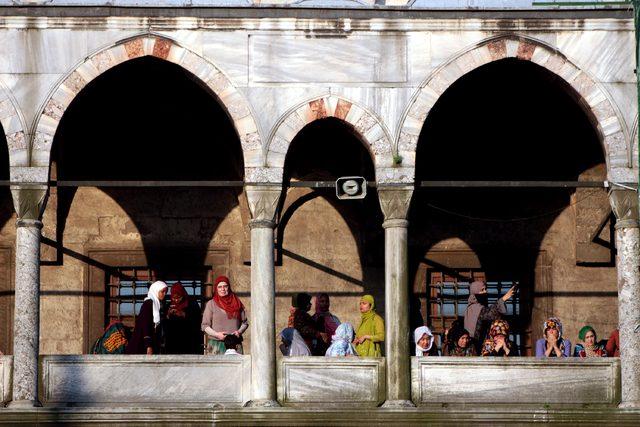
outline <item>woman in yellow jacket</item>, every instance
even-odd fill
[[[365,295],[360,299],[359,307],[361,314],[361,322],[356,331],[356,337],[353,342],[359,356],[364,357],[382,357],[381,345],[385,337],[385,331],[384,320],[374,311],[375,305],[374,298],[370,295]]]

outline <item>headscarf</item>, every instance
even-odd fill
[[[336,330],[334,335],[332,337],[332,343],[325,353],[326,356],[337,357],[335,356],[357,355],[357,352],[351,343],[354,338],[354,331],[353,327],[348,321],[339,325]]]
[[[543,336],[546,336],[546,333],[547,329],[556,329],[558,332],[558,340],[562,339],[563,327],[561,322],[559,318],[554,317],[551,317],[544,322],[543,327]]]
[[[228,277],[224,276],[219,276],[214,283],[214,295],[213,299],[217,306],[226,312],[229,320],[235,318],[240,320],[244,306],[240,300],[232,290]],[[229,287],[228,293],[225,297],[220,296],[217,290],[217,285],[222,282],[228,283]]]
[[[160,322],[160,314],[161,302],[158,295],[160,291],[167,288],[166,282],[161,281],[155,281],[149,288],[147,296],[144,301],[148,300],[152,300],[153,306],[153,320],[155,325],[158,325]]]
[[[588,325],[580,329],[578,336],[580,341],[584,342],[586,335],[589,331],[592,331],[596,337],[597,337],[596,333],[593,327]]]
[[[372,295],[365,295],[361,298],[361,302],[364,301],[370,304],[371,308],[366,312],[361,314],[361,322],[356,331],[356,336],[359,337],[366,335],[376,335],[376,322],[375,301]],[[379,343],[375,343],[370,340],[367,340],[362,343],[356,345],[356,349],[359,355],[374,355],[374,353],[379,357],[379,349],[375,348],[377,344],[379,348]]]
[[[468,301],[468,305],[465,311],[464,324],[465,329],[469,332],[471,338],[474,338],[477,321],[483,307],[484,307],[478,300],[476,296],[486,284],[482,281],[473,281],[470,286]]]
[[[316,299],[315,309],[315,313],[313,319],[317,321],[320,320],[324,326],[322,331],[330,335],[334,335],[337,329],[341,322],[338,317],[329,312],[330,302],[328,293],[317,293],[315,297]],[[327,303],[326,307],[321,307],[318,302],[322,297],[326,297]]]
[[[467,346],[463,348],[458,345],[458,342],[461,337],[465,335],[469,335],[468,331],[461,326],[453,326],[449,331],[447,335],[447,340],[449,349],[450,355],[457,354],[464,351],[470,347],[472,347],[471,340],[469,340]]]
[[[434,340],[434,336],[429,328],[425,326],[422,326],[417,328],[414,332],[415,350],[415,356],[423,356],[425,352],[428,352],[431,348],[433,344]],[[429,338],[429,342],[427,348],[422,348],[418,343],[421,337],[426,334]]]
[[[312,296],[306,293],[296,293],[292,298],[292,306],[299,309],[305,310],[311,302]]]
[[[509,336],[510,327],[507,321],[502,319],[494,320],[491,326],[489,331],[489,335],[492,339],[497,335],[503,335],[507,337]]]
[[[302,337],[296,329],[292,328],[286,328],[281,331],[280,335],[283,339],[286,345],[287,350],[285,356],[310,356],[311,352]]]
[[[185,311],[189,304],[189,296],[188,294],[180,282],[177,282],[171,286],[170,304],[169,309],[169,314],[181,317],[185,317],[186,313]]]

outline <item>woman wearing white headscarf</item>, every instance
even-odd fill
[[[148,354],[146,355],[158,354],[159,350],[159,343],[158,334],[161,317],[160,311],[162,302],[167,292],[167,284],[161,281],[156,281],[150,287],[147,296],[142,305],[140,312],[136,318],[136,324],[132,336],[127,345],[125,352],[127,354]]]
[[[332,343],[325,353],[325,356],[333,357],[346,356],[357,356],[357,353],[352,343],[355,334],[353,326],[348,322],[340,324],[335,331],[334,335],[332,337]]]
[[[284,328],[280,334],[281,339],[281,343],[280,347],[281,351],[284,356],[311,356],[311,352],[299,332],[294,328]]]
[[[414,332],[415,350],[415,355],[420,357],[425,356],[437,356],[438,354],[436,346],[434,346],[434,337],[430,329],[426,326],[422,326],[417,328]]]

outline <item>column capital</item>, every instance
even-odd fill
[[[14,207],[18,217],[18,221],[32,221],[40,222],[46,203],[49,188],[45,185],[29,184],[22,184],[20,185],[12,185],[10,189],[14,203]],[[20,226],[30,226],[31,222],[27,222]]]
[[[250,227],[265,228],[269,222],[274,223],[276,211],[282,192],[282,186],[261,186],[246,186],[245,189],[248,205],[251,215]]]
[[[273,229],[275,226],[275,221],[266,219],[253,219],[248,222],[248,224],[250,229],[254,229],[264,228]]]
[[[41,229],[43,228],[43,224],[42,221],[38,220],[28,219],[18,219],[16,222],[16,227],[34,228]]]
[[[402,219],[389,219],[384,221],[382,225],[384,229],[391,228],[408,228],[409,222],[408,220]]]
[[[377,188],[382,212],[383,212],[385,223],[395,220],[406,220],[408,214],[409,208],[414,190],[412,186],[400,187],[389,187],[381,186]],[[391,227],[402,226],[398,223],[394,223]]]
[[[639,228],[639,201],[637,192],[633,190],[621,189],[616,188],[610,191],[609,196],[612,210],[616,217],[616,228]]]

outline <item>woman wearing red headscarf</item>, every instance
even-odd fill
[[[224,339],[225,335],[234,334],[240,338],[248,327],[248,322],[243,304],[231,289],[229,279],[224,276],[220,276],[215,280],[214,287],[214,296],[206,305],[203,316],[201,325],[201,329],[207,336],[205,354],[209,354],[216,355],[225,353]],[[239,344],[237,351],[242,354],[242,345]]]
[[[190,298],[188,294],[180,282],[177,282],[171,286],[170,301],[164,325],[164,342],[165,346],[164,351],[165,354],[202,354],[200,326],[200,310],[198,304]]]

